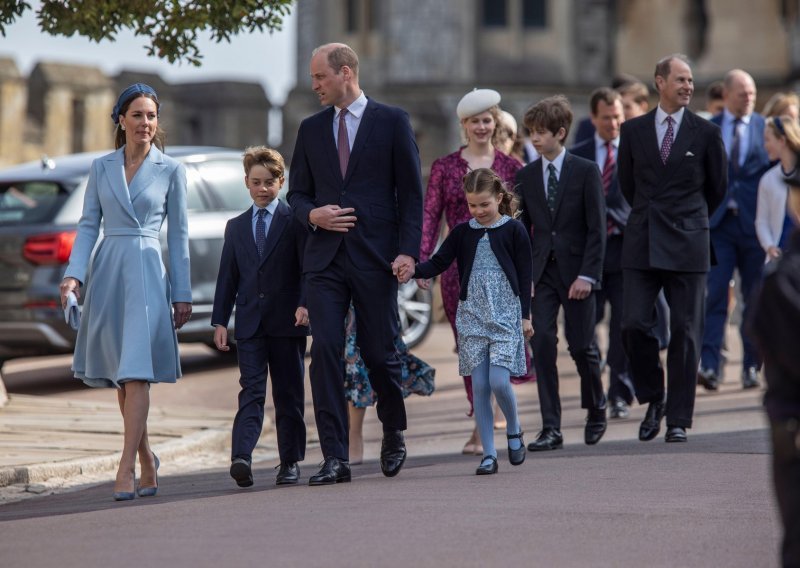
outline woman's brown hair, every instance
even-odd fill
[[[145,97],[149,98],[155,102],[158,109],[159,101],[155,96],[147,93],[138,93],[126,101],[120,108],[119,115],[121,116],[126,114],[132,102],[139,97]],[[164,150],[166,135],[163,129],[158,125],[152,140],[153,144],[162,151]],[[126,144],[126,135],[118,121],[115,127],[114,135],[115,143],[115,150]]]

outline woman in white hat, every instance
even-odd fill
[[[497,91],[490,89],[476,89],[463,96],[456,109],[467,144],[454,152],[433,161],[424,202],[423,231],[419,262],[427,261],[436,247],[439,238],[441,218],[443,213],[449,230],[471,218],[464,194],[462,180],[467,172],[480,168],[490,168],[512,188],[515,177],[522,164],[496,148],[500,112],[499,105],[501,97]],[[457,342],[458,337],[455,325],[460,286],[455,264],[442,274],[440,284],[445,312]],[[462,451],[466,454],[482,455],[483,450],[478,439],[476,428]],[[472,400],[471,377],[464,377],[466,389],[472,412]],[[420,286],[427,285],[424,281],[418,280]],[[526,377],[522,380],[529,380],[534,377]]]

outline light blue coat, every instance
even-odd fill
[[[171,304],[175,302],[191,302],[191,294],[186,199],[186,173],[182,165],[153,146],[128,187],[124,172],[124,147],[93,162],[85,194],[83,212],[65,276],[88,282],[84,294],[84,306],[74,354],[73,369],[75,376],[90,386],[119,386],[120,382],[133,379],[154,382],[174,382],[181,375],[176,332],[173,325]],[[170,268],[168,275],[162,260],[159,233],[165,218],[168,222],[167,235]],[[102,223],[103,236],[90,265],[90,260]]]

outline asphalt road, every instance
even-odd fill
[[[501,450],[499,475],[478,478],[473,472],[481,458],[458,454],[471,429],[448,330],[440,326],[415,353],[437,367],[437,392],[431,397],[409,397],[408,463],[396,479],[383,478],[376,462],[381,428],[370,411],[365,426],[367,462],[353,468],[354,482],[330,487],[274,487],[274,458],[255,464],[256,486],[242,491],[231,483],[224,458],[182,471],[166,463],[157,498],[114,503],[111,483],[0,506],[0,565],[33,567],[140,566],[501,566],[734,567],[776,566],[780,530],[769,478],[769,451],[759,392],[741,390],[733,379],[738,374],[734,361],[729,366],[731,375],[719,393],[698,392],[695,427],[687,444],[664,444],[663,435],[648,444],[637,441],[636,432],[645,409],[634,407],[630,419],[612,422],[602,443],[591,448],[582,444],[584,413],[579,407],[578,382],[568,356],[561,356],[565,450],[529,456],[524,465],[512,468]],[[238,375],[234,366],[197,347],[184,351],[185,379],[153,389],[153,405],[194,405],[201,414],[204,408],[235,410]],[[7,372],[10,392],[28,388],[70,398],[109,397],[109,391],[86,389],[69,382],[68,360],[31,370],[42,361],[21,362]],[[515,386],[527,440],[533,439],[540,423],[534,384]],[[302,465],[302,483],[316,471],[321,455],[312,447]],[[44,377],[48,386],[31,386],[31,379]],[[504,447],[504,436],[498,431],[497,446]]]

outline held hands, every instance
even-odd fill
[[[80,297],[80,282],[76,279],[72,277],[65,277],[60,284],[60,297],[62,309],[66,309],[66,299],[69,293],[73,292],[78,300]]]
[[[350,215],[356,210],[353,208],[342,208],[337,205],[327,205],[310,210],[308,222],[326,230],[337,232],[348,232],[349,229],[354,227],[357,217]]]
[[[304,307],[297,307],[295,314],[296,321],[295,322],[295,326],[309,326],[309,318],[307,309]]]
[[[173,310],[174,326],[176,330],[182,328],[191,318],[192,304],[187,302],[175,302],[173,305]]]
[[[779,258],[781,255],[781,250],[779,247],[771,246],[767,249],[767,256],[768,260],[773,260]]]
[[[216,325],[214,333],[214,343],[217,349],[221,351],[226,352],[230,351],[230,347],[227,340],[228,333],[226,327],[221,325]]]
[[[587,281],[580,278],[577,278],[570,287],[568,293],[568,299],[581,300],[586,299],[590,294],[592,290],[592,285]]]
[[[400,283],[406,283],[412,278],[415,272],[415,266],[414,259],[408,255],[400,254],[396,258],[391,264],[393,276],[394,274]]]
[[[533,336],[534,332],[531,321],[530,319],[522,319],[522,327],[523,335],[526,340],[530,339]]]

